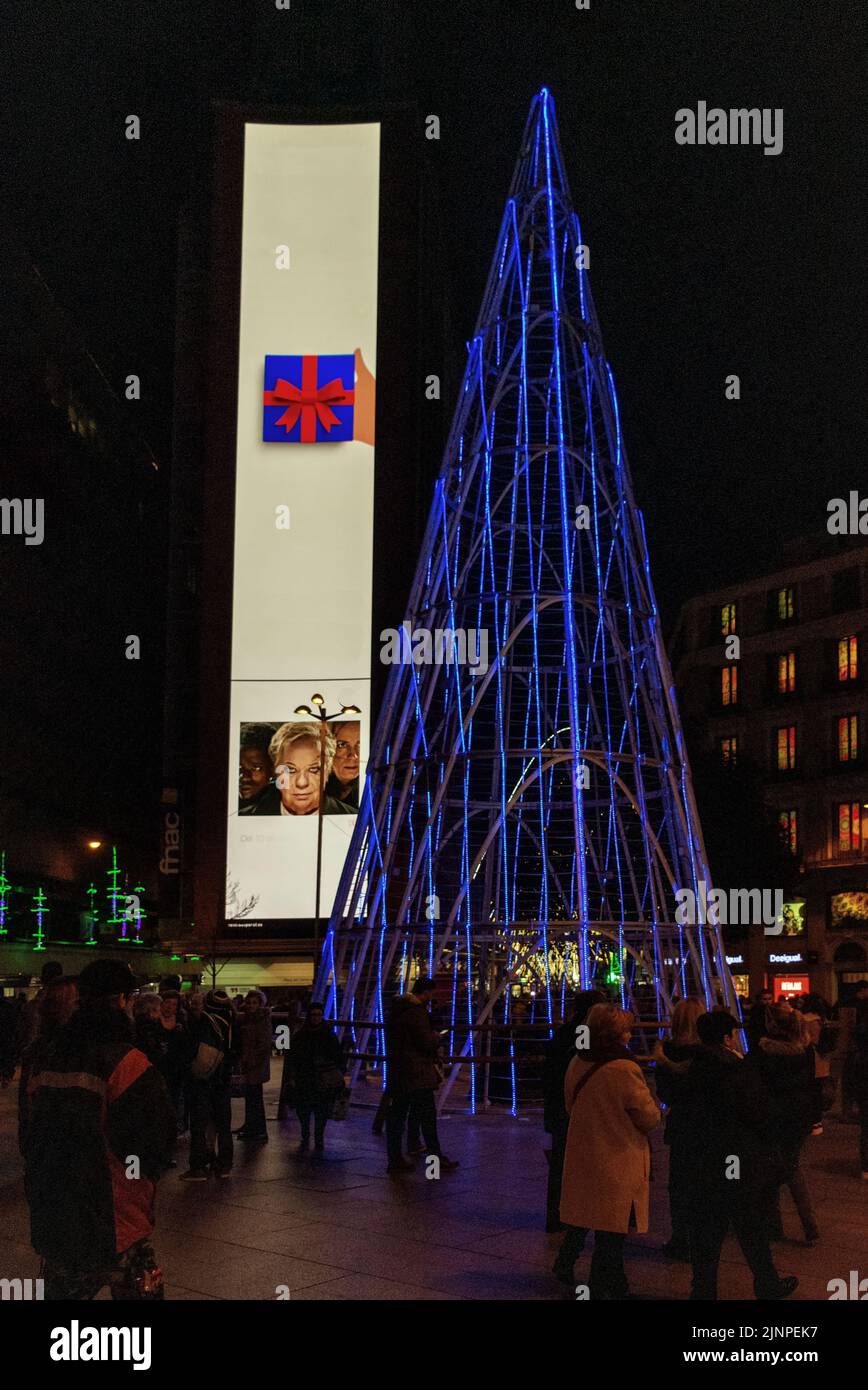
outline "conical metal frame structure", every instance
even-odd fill
[[[486,1023],[509,1022],[513,984],[532,981],[535,1020],[559,1019],[569,990],[609,982],[611,993],[653,1026],[687,993],[737,1003],[716,927],[677,923],[675,889],[711,885],[675,696],[651,585],[642,518],[634,499],[620,427],[617,397],[589,287],[578,217],[573,212],[550,93],[544,88],[532,102],[435,495],[408,608],[402,664],[393,665],[372,745],[362,803],[323,949],[317,988],[333,1018],[348,1020],[359,1051],[381,1055],[387,1002],[419,969],[451,984],[450,1054],[478,1062]],[[437,656],[437,631],[470,634],[467,662],[451,661],[448,638],[439,661],[413,662],[424,629]],[[476,1067],[465,1070],[471,1105],[476,1103]],[[464,1065],[454,1063],[446,1090]]]

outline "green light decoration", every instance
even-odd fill
[[[98,907],[97,902],[98,890],[92,881],[85,893],[90,901],[86,915],[89,929],[85,944],[89,945],[98,944]]]
[[[48,911],[46,897],[41,886],[34,895],[34,904],[30,910],[36,915],[35,951],[42,951],[46,949],[44,942],[45,932],[44,927],[45,917]]]
[[[605,979],[606,984],[614,986],[620,985],[622,978],[621,963],[618,953],[613,953],[609,956],[608,963],[608,967]]]
[[[0,937],[8,934],[7,920],[8,904],[8,896],[11,892],[12,886],[6,875],[6,855],[4,850],[0,856]]]
[[[121,928],[121,938],[126,937],[126,918],[119,913],[119,900],[121,896],[119,882],[122,871],[118,868],[116,847],[112,846],[112,867],[106,871],[109,880],[107,895],[109,914],[106,925]]]
[[[145,889],[142,885],[138,885],[134,888],[135,902],[135,906],[130,917],[126,920],[131,920],[134,925],[135,935],[133,939],[136,944],[143,944],[142,935],[143,928],[146,918],[146,914],[142,910],[141,903],[145,893]]]

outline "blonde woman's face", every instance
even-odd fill
[[[312,738],[302,738],[283,746],[278,764],[275,770],[282,803],[287,812],[294,815],[306,815],[318,811],[322,785],[320,752],[318,742]]]

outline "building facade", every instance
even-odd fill
[[[2,591],[5,693],[0,739],[0,987],[9,991],[38,973],[45,952],[79,961],[81,949],[124,948],[133,939],[142,951],[155,923],[157,749],[161,700],[165,490],[158,458],[143,433],[135,399],[94,360],[78,324],[58,301],[46,275],[7,225],[0,236],[0,288],[4,309],[0,338],[0,460],[3,476],[0,587]],[[42,516],[41,532],[26,539],[13,523],[22,504]],[[128,894],[133,897],[135,921],[122,916]]]
[[[793,543],[781,568],[693,598],[682,607],[671,644],[673,664],[691,754],[727,768],[751,769],[771,819],[797,871],[776,926],[728,927],[727,940],[731,967],[742,993],[768,986],[777,995],[818,991],[833,1002],[857,979],[868,978],[868,772],[865,751],[868,723],[865,666],[868,655],[868,545],[860,539],[826,537]],[[744,888],[777,889],[777,884],[745,884]]]

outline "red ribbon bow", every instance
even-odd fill
[[[288,434],[301,417],[300,443],[312,443],[316,441],[316,423],[318,419],[327,434],[340,419],[330,407],[334,405],[354,405],[354,389],[345,387],[338,377],[321,387],[316,386],[318,358],[314,356],[302,356],[302,384],[299,388],[281,378],[277,380],[274,389],[264,391],[264,405],[285,405],[289,406],[275,423],[284,426]]]

